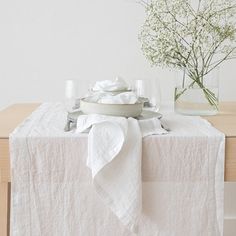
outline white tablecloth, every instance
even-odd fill
[[[90,170],[86,167],[87,149],[87,135],[73,132],[63,133],[66,117],[62,104],[43,104],[10,135],[11,171],[12,177],[11,222],[11,235],[72,236],[76,235],[89,236],[129,236],[134,235],[122,225],[120,221],[115,217],[107,206],[103,204],[94,190]],[[150,136],[143,139],[142,162],[143,196],[143,212],[139,227],[139,235],[146,236],[158,235],[163,236],[200,236],[211,236],[223,235],[223,201],[224,167],[224,135],[215,129],[206,121],[198,117],[186,117],[174,114],[164,114],[164,120],[172,131],[168,135]]]

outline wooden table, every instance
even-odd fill
[[[16,104],[7,108],[0,112],[0,236],[4,236],[9,235],[10,202],[10,184],[11,180],[10,173],[9,150],[9,135],[19,123],[20,123],[34,110],[40,105],[38,104]],[[232,181],[236,182],[236,102],[229,102],[220,104],[220,112],[217,116],[205,117],[208,121],[212,123],[217,129],[225,133],[226,137],[225,169],[225,181]]]

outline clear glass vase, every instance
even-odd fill
[[[214,115],[218,113],[219,97],[219,68],[216,69],[204,76],[200,78],[194,78],[190,77],[186,71],[176,73],[176,77],[175,98],[175,111],[182,114],[189,115]]]

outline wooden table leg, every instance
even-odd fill
[[[10,184],[6,182],[2,182],[4,183],[0,183],[0,235],[3,236],[8,236],[9,234],[9,227],[10,205],[10,192],[9,190]]]

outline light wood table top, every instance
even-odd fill
[[[205,116],[204,118],[208,120],[213,126],[222,132],[227,136],[225,137],[236,137],[236,102],[224,102],[222,103],[221,103],[219,108],[219,112],[217,115],[213,116]]]
[[[37,103],[21,103],[19,104],[15,104],[11,106],[8,107],[0,112],[0,138],[8,138],[10,133],[28,116],[41,104]]]

